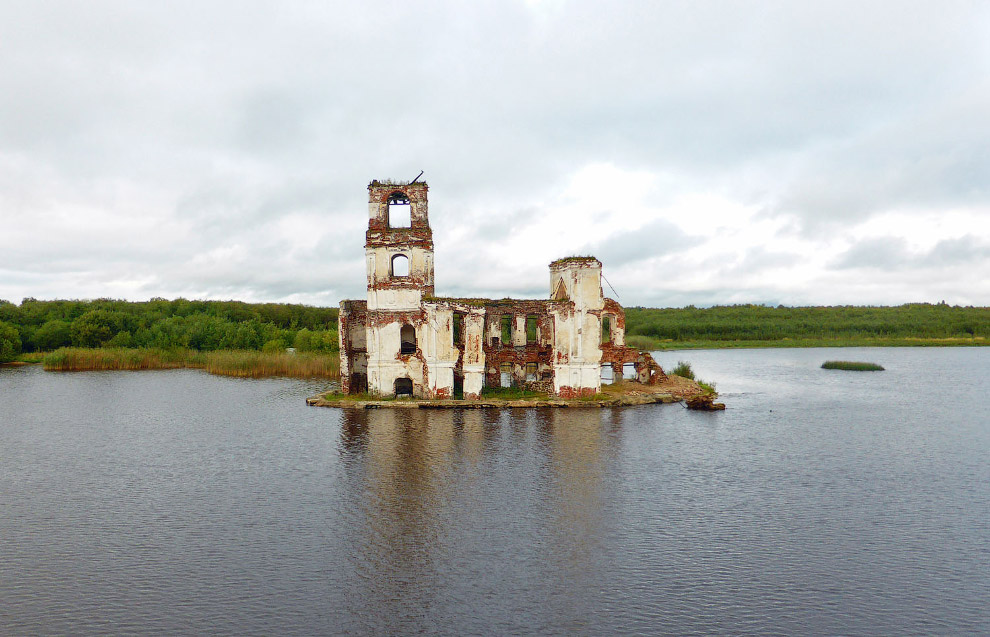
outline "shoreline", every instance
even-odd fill
[[[308,406],[350,409],[489,409],[516,408],[596,408],[634,406],[652,404],[695,403],[704,396],[718,396],[705,391],[697,382],[677,376],[669,376],[665,382],[650,386],[632,382],[620,382],[602,386],[601,393],[588,397],[573,399],[563,399],[547,396],[531,398],[509,398],[483,397],[477,400],[405,398],[357,399],[344,395],[327,392],[305,399]],[[699,409],[712,409],[710,401]],[[716,405],[715,410],[725,409]]]
[[[691,341],[660,341],[633,335],[626,338],[640,349],[651,352],[688,351],[693,350],[802,348],[895,347],[983,347],[990,346],[990,340],[983,337],[952,337],[940,338],[906,337],[875,339],[868,338],[828,339],[795,339],[787,338],[776,340],[736,340],[714,341],[705,340]]]

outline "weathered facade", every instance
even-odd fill
[[[624,346],[624,312],[618,303],[602,296],[601,263],[593,257],[571,257],[550,263],[550,298],[546,300],[443,298],[435,297],[432,232],[428,220],[427,183],[386,183],[375,180],[369,186],[369,221],[366,240],[367,299],[341,301],[339,320],[342,390],[347,393],[367,392],[384,396],[407,395],[425,398],[479,398],[483,387],[520,386],[568,399],[595,394],[611,379],[625,378],[654,385],[667,377],[649,354]]]

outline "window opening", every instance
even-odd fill
[[[526,317],[526,340],[528,344],[536,343],[538,339],[538,318],[534,315],[530,315]]]
[[[464,343],[463,325],[464,315],[456,311],[453,316],[453,341],[456,346]]]
[[[397,254],[392,257],[391,263],[392,275],[394,277],[409,277],[409,258],[403,254]]]
[[[393,192],[388,199],[388,224],[390,228],[407,228],[411,227],[411,206],[410,201],[404,193],[400,192]]]
[[[405,395],[408,396],[413,396],[413,384],[410,378],[397,378],[394,383],[395,395],[397,397]]]
[[[403,325],[400,331],[400,353],[406,355],[415,353],[417,348],[415,329],[410,325]]]
[[[503,315],[501,318],[501,340],[503,344],[511,345],[512,341],[512,315]]]
[[[612,366],[610,363],[601,365],[600,379],[602,384],[612,384],[614,381],[614,371]]]
[[[356,372],[351,375],[350,389],[350,393],[357,394],[366,393],[368,389],[367,382],[367,377],[365,373]]]
[[[500,364],[500,385],[504,388],[512,387],[512,377],[513,367],[511,362],[504,362]]]
[[[602,317],[602,327],[601,342],[604,343],[611,342],[611,317],[607,315]]]
[[[625,380],[633,380],[637,378],[637,374],[636,369],[634,363],[624,363],[622,369],[622,378]]]
[[[533,382],[537,380],[538,364],[534,362],[530,362],[525,365],[526,381],[529,382]]]

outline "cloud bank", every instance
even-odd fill
[[[978,3],[615,3],[532,1],[500,3],[273,3],[0,2],[0,298],[191,297],[332,304],[362,295],[367,182],[374,178],[410,179],[425,168],[431,191],[438,294],[546,296],[548,261],[570,254],[596,254],[625,305],[899,303],[913,301],[990,305],[990,10]]]

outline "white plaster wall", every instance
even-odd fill
[[[551,269],[550,292],[552,296],[559,281],[563,281],[568,299],[575,303],[576,309],[599,310],[604,307],[604,299],[601,284],[601,267],[597,265],[589,265],[579,262]]]
[[[600,338],[601,323],[597,315],[578,310],[557,310],[551,312],[554,328],[553,358],[554,380],[555,391],[560,391],[561,387],[571,387],[575,389],[587,389],[600,390],[600,363],[601,359]]]
[[[391,246],[387,247],[366,248],[366,262],[367,282],[369,286],[392,281],[391,266],[392,258],[400,254],[405,255],[409,260],[409,277],[420,278],[427,285],[433,284],[433,252],[419,247],[410,247]]]
[[[596,393],[601,389],[600,364],[573,363],[555,364],[554,385],[555,392],[559,393],[563,387],[570,387],[574,389],[583,389],[592,390]]]
[[[513,327],[512,338],[512,346],[526,346],[526,315],[514,315],[512,323]]]
[[[463,389],[465,396],[470,395],[475,395],[480,396],[484,383],[484,363],[479,364],[463,365],[464,376]]]
[[[466,374],[468,365],[479,365],[483,371],[485,359],[483,347],[485,339],[483,335],[485,314],[484,309],[476,309],[465,315],[462,327],[465,335],[464,354],[463,362]]]
[[[614,317],[611,324],[611,329],[612,341],[615,345],[620,346],[625,346],[624,333],[624,328],[617,326]]]
[[[389,288],[385,289],[368,289],[367,306],[369,310],[415,311],[419,309],[422,296],[421,290],[417,288]]]

